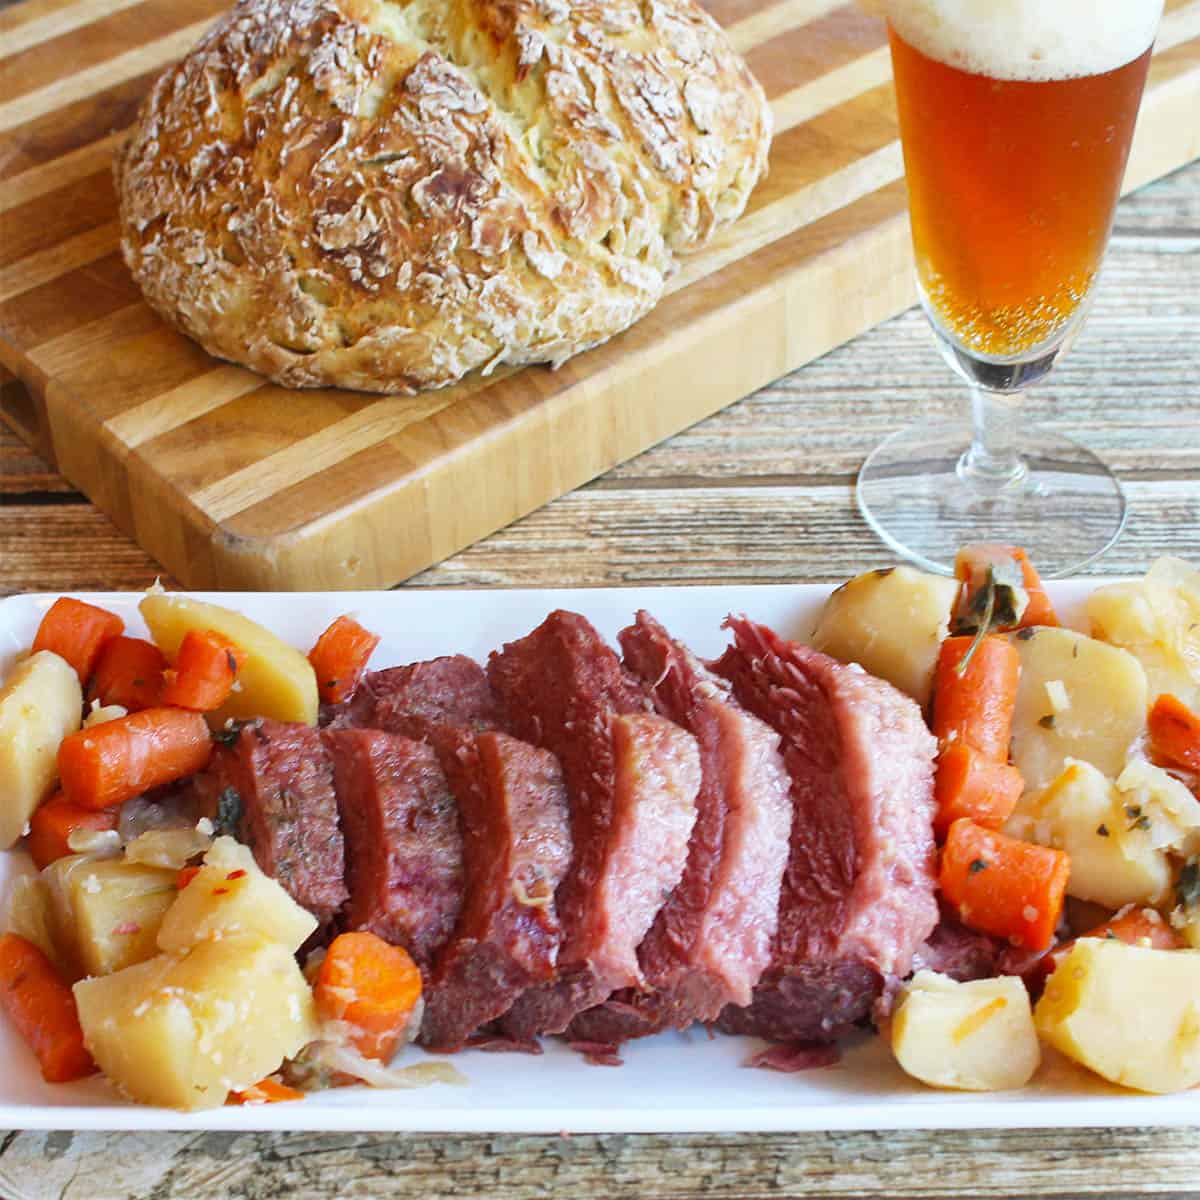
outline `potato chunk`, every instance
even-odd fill
[[[86,1044],[99,1066],[120,1089],[137,1101],[189,1110],[220,1106],[230,1090],[241,1089],[269,1075],[316,1036],[316,1025],[311,992],[290,952],[279,943],[257,939],[233,938],[202,943],[183,955],[161,955],[111,975],[79,981],[74,990]]]
[[[57,752],[63,738],[81,728],[83,696],[76,672],[66,661],[50,651],[39,651],[18,664],[0,691],[0,848],[9,848],[17,842],[35,808],[49,795],[57,778]]]
[[[955,579],[922,573],[907,565],[864,573],[841,586],[827,600],[810,644],[842,662],[857,662],[870,673],[883,678],[924,706],[929,700],[940,642],[947,636],[949,619],[961,586]]]
[[[156,938],[162,918],[176,899],[176,872],[112,859],[99,860],[72,857],[55,873],[61,885],[52,888],[55,923],[65,953],[86,975],[106,975],[150,958],[158,952]]]
[[[36,874],[17,874],[13,879],[9,890],[4,931],[17,934],[36,946],[63,972],[66,967],[55,934],[50,892],[45,880]]]
[[[1087,761],[1112,778],[1123,770],[1131,745],[1145,727],[1148,703],[1146,677],[1141,665],[1131,654],[1066,628],[1038,628],[1015,635],[1021,666],[1013,729],[1012,759],[1024,777],[1028,794],[1040,791],[1061,774],[1068,759]]]
[[[184,951],[202,941],[246,934],[278,941],[294,952],[317,929],[318,920],[297,904],[277,882],[262,873],[249,849],[228,837],[218,838],[206,855],[204,865],[180,893],[163,920],[158,933],[158,946],[165,951]]]
[[[246,660],[239,673],[235,693],[211,718],[218,725],[227,718],[263,717],[315,724],[318,712],[318,693],[314,669],[303,654],[257,623],[232,610],[180,595],[159,593],[148,595],[141,601],[140,610],[158,646],[173,663],[186,632],[212,630],[230,639],[246,653]]]
[[[1116,909],[1130,903],[1155,904],[1161,899],[1171,884],[1171,867],[1167,856],[1141,824],[1140,816],[1127,814],[1125,796],[1110,779],[1088,763],[1069,761],[1062,773],[1045,791],[1025,800],[1005,829],[1014,836],[1066,851],[1071,861],[1068,895]]]
[[[1052,974],[1034,1011],[1036,1028],[1050,1045],[1112,1082],[1143,1091],[1161,1093],[1179,1091],[1200,1084],[1200,951],[1154,949],[1128,945],[1116,939],[1081,938]]]
[[[1141,581],[1098,588],[1087,600],[1087,613],[1095,635],[1134,654],[1143,666],[1149,682],[1151,700],[1163,693],[1172,693],[1191,707],[1200,706],[1200,572],[1180,559],[1160,558]]]
[[[898,1063],[909,1075],[933,1086],[978,1091],[1004,1090],[1022,1087],[1030,1080],[1041,1060],[1028,994],[1020,979],[1012,976],[961,983],[931,971],[921,970],[904,988],[891,1025],[891,1045]]]

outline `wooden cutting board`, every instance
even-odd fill
[[[158,320],[141,300],[119,257],[110,156],[156,71],[185,52],[224,5],[213,0],[29,0],[0,14],[0,361],[28,387],[0,391],[3,415],[29,442],[178,578],[192,587],[294,589],[385,586],[407,577],[898,312],[915,300],[884,27],[852,5],[816,0],[706,0],[760,78],[773,104],[777,128],[769,173],[742,220],[685,263],[660,307],[624,335],[558,369],[526,368],[415,397],[377,398],[346,392],[287,392],[242,369],[214,360]],[[1127,179],[1130,188],[1200,156],[1200,0],[1168,0]]]

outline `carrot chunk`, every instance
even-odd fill
[[[988,573],[1005,564],[1014,564],[1019,569],[1028,601],[1017,622],[1004,627],[1056,626],[1060,623],[1037,570],[1021,547],[979,543],[961,547],[955,559],[955,575],[964,585],[961,611],[971,611],[973,600],[986,585]]]
[[[1171,764],[1200,774],[1200,716],[1171,694],[1160,694],[1150,710],[1148,725],[1152,749],[1157,756]]]
[[[68,597],[62,597],[54,602],[41,621],[32,646],[33,653],[47,649],[63,658],[74,668],[82,683],[86,685],[92,674],[98,658],[106,643],[121,635],[125,625],[119,617],[99,607]]]
[[[1133,945],[1146,944],[1155,949],[1181,949],[1188,943],[1154,908],[1130,906],[1116,914],[1107,921],[1078,936],[1096,938],[1115,938]]]
[[[72,803],[91,809],[102,809],[117,805],[150,789],[197,772],[207,765],[212,751],[211,737],[203,716],[181,708],[150,708],[70,735],[59,745],[58,764],[62,789]]]
[[[1019,770],[1008,764],[991,760],[974,748],[961,742],[955,742],[946,746],[939,755],[935,780],[935,796],[937,808],[934,824],[935,834],[944,837],[953,821],[968,817],[988,829],[1000,829],[1012,814],[1024,789],[1024,782]]]
[[[973,747],[986,757],[997,762],[1008,761],[1020,666],[1017,649],[1005,638],[990,635],[980,640],[961,675],[958,669],[976,640],[970,637],[949,637],[942,642],[935,674],[933,702],[933,731],[943,747],[958,743]]]
[[[117,829],[118,815],[116,808],[96,810],[73,804],[60,790],[35,810],[31,818],[27,845],[36,866],[41,870],[53,862],[72,853],[69,843],[70,834],[80,830],[107,831]]]
[[[337,703],[347,698],[355,690],[370,657],[380,640],[379,636],[367,630],[351,617],[344,615],[338,617],[320,636],[308,656],[317,676],[320,699],[324,703]]]
[[[137,711],[160,704],[167,661],[161,650],[151,642],[143,639],[119,636],[106,643],[100,654],[92,676],[88,697],[105,705],[118,705],[130,712]]]
[[[0,936],[0,1005],[38,1059],[43,1077],[47,1082],[67,1082],[93,1074],[97,1069],[85,1046],[74,997],[70,987],[59,975],[53,964],[40,949],[19,935],[8,933]]]
[[[239,1105],[252,1105],[301,1100],[305,1099],[305,1093],[276,1081],[268,1077],[249,1087],[229,1094],[228,1102]]]
[[[192,630],[185,635],[180,646],[173,675],[169,674],[162,698],[162,704],[203,712],[215,710],[228,699],[246,659],[246,653],[227,638],[213,630],[199,631]]]
[[[388,1062],[399,1046],[414,1006],[421,995],[422,985],[420,972],[406,952],[369,932],[348,932],[335,937],[319,967],[313,997],[321,1019],[347,1022],[357,1030],[352,1042],[364,1057]]]
[[[939,884],[944,898],[955,908],[961,921],[970,927],[1008,940],[1014,945],[1040,951],[1050,944],[1060,917],[1070,870],[1069,857],[1061,851],[1021,841],[986,829],[967,819],[959,819],[951,825],[942,854]]]

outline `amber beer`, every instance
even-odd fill
[[[1162,0],[973,0],[897,0],[889,5],[891,48],[919,280],[936,322],[964,348],[983,356],[1019,356],[1052,342],[1081,305],[1099,269],[1119,193]],[[1066,22],[1083,18],[1075,29]]]

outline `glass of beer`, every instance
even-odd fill
[[[1047,373],[1081,327],[1110,233],[1163,0],[885,0],[920,298],[943,355],[971,389],[970,417],[959,421],[925,422],[892,435],[870,456],[860,473],[856,495],[866,520],[894,550],[931,570],[952,571],[955,548],[964,541],[1022,544],[1045,575],[1065,575],[1094,559],[1111,545],[1125,524],[1125,500],[1115,477],[1092,453],[1068,438],[1020,420],[1018,394]]]

